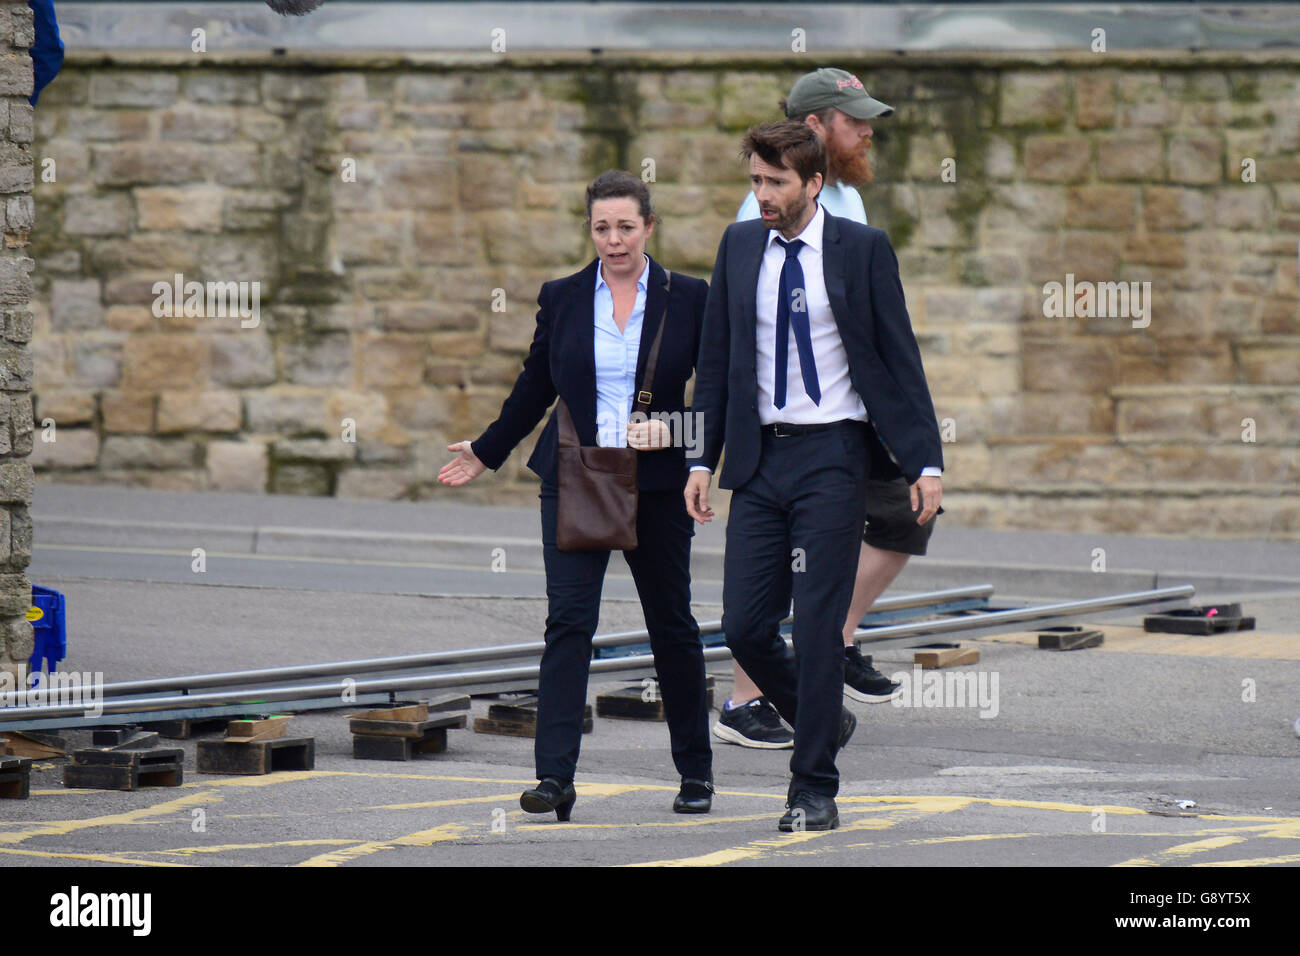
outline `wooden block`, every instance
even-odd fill
[[[1100,646],[1104,641],[1103,633],[1099,630],[1076,626],[1054,628],[1046,628],[1038,633],[1038,649],[1065,651]]]
[[[30,792],[30,768],[33,761],[29,758],[13,756],[0,756],[0,799],[28,799]]]
[[[286,731],[290,716],[269,716],[264,718],[231,720],[227,727],[227,740],[244,743],[254,741],[282,738]]]
[[[141,728],[156,732],[164,739],[189,739],[194,736],[207,733],[226,733],[231,717],[210,717],[208,718],[186,718],[142,723]]]
[[[600,717],[662,722],[666,719],[662,699],[658,696],[656,688],[638,685],[634,685],[598,695],[596,699],[596,715]]]
[[[371,719],[358,716],[350,718],[349,724],[351,733],[373,736],[388,736],[418,739],[424,736],[430,729],[462,728],[466,726],[467,714],[457,713],[417,721],[411,720],[391,720]]]
[[[497,703],[489,706],[488,717],[507,721],[526,722],[535,723],[538,702],[536,697],[521,699],[507,703]]]
[[[461,711],[468,710],[471,705],[470,695],[453,693],[438,696],[429,700],[426,706],[430,712],[451,711]]]
[[[507,720],[490,717],[484,718],[476,718],[472,729],[477,733],[536,738],[536,723],[535,718],[530,721],[519,721]],[[591,733],[595,727],[591,712],[588,706],[582,726],[582,734]]]
[[[1144,617],[1144,628],[1145,632],[1198,635],[1202,636],[1242,630],[1255,630],[1255,617],[1242,617],[1239,604],[1230,604],[1178,609]],[[1219,611],[1215,616],[1204,616],[1212,607]]]
[[[428,705],[423,703],[405,703],[390,707],[370,710],[349,715],[349,719],[357,719],[383,721],[417,722],[427,719],[429,711]]]
[[[666,718],[663,707],[658,681],[651,679],[649,683],[645,681],[599,695],[596,699],[596,716],[620,719],[630,719],[663,722]],[[713,703],[714,677],[707,674],[705,683],[707,708],[712,711]]]
[[[197,745],[197,771],[202,773],[249,775],[261,775],[274,772],[311,770],[314,766],[314,738],[277,738],[248,741],[234,741],[226,738],[199,741]]]
[[[143,731],[135,726],[119,728],[97,728],[92,733],[92,744],[95,748],[131,750],[154,748],[159,742],[159,734],[151,731]]]
[[[30,732],[9,731],[4,733],[8,751],[15,755],[36,758],[67,756],[67,744],[64,738],[55,735]]]
[[[183,781],[183,763],[184,751],[180,749],[157,749],[132,751],[91,749],[77,750],[73,755],[74,763],[64,768],[63,782],[65,786],[73,788],[124,790],[136,790],[143,786],[166,787],[179,787]]]
[[[914,664],[924,669],[932,669],[946,667],[964,666],[977,663],[980,658],[978,647],[952,647],[950,648],[920,649],[914,651]]]
[[[428,754],[445,752],[447,745],[447,727],[442,727],[430,728],[425,735],[418,739],[390,736],[354,735],[353,756],[358,759],[409,760],[419,754]]]

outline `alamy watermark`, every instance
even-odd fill
[[[0,670],[0,707],[19,706],[81,707],[86,717],[97,717],[103,715],[103,694],[104,676],[102,672],[51,671],[47,673],[35,672],[29,675],[25,665],[20,665],[16,674]],[[39,679],[38,685],[31,688],[32,679]]]
[[[260,323],[260,281],[210,281],[203,283],[196,280],[185,281],[183,274],[177,272],[170,283],[164,280],[153,283],[152,289],[155,299],[152,307],[153,315],[158,318],[167,317],[216,318],[239,317],[241,328],[256,328]]]
[[[1053,281],[1046,282],[1041,290],[1044,296],[1043,313],[1045,318],[1130,318],[1134,329],[1146,329],[1151,323],[1151,281],[1107,282],[1075,281],[1074,273],[1067,273],[1064,283]]]
[[[899,671],[890,676],[892,680],[901,684],[901,693],[890,702],[896,707],[955,708],[979,708],[979,718],[990,719],[999,714],[999,673],[995,671],[949,671],[925,670],[916,665],[910,672]]]

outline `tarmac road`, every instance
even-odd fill
[[[1300,579],[1288,588],[1275,557],[1249,590],[1198,594],[1196,600],[1241,599],[1261,623],[1258,632],[1199,638],[1141,634],[1138,614],[1109,619],[1104,647],[1072,653],[1039,652],[1028,634],[979,639],[980,663],[964,669],[986,693],[976,706],[944,706],[920,692],[916,706],[851,704],[861,723],[841,758],[840,830],[779,835],[789,754],[716,745],[718,795],[710,815],[686,818],[669,812],[676,783],[663,724],[600,718],[584,741],[574,821],[566,825],[519,811],[518,793],[533,783],[530,740],[452,730],[447,753],[404,763],[353,760],[344,709],[295,716],[290,734],[316,738],[316,769],[254,778],[194,773],[194,741],[166,742],[187,752],[183,786],[124,793],[65,790],[59,761],[38,761],[28,801],[0,801],[0,865],[307,865],[312,866],[661,864],[732,865],[1071,866],[1300,863],[1300,749],[1292,724],[1300,709]],[[64,591],[69,601],[70,653],[63,670],[102,671],[108,680],[362,657],[540,639],[545,617],[541,575],[524,566],[499,574],[445,555],[417,554],[407,570],[343,555],[273,555],[212,548],[203,575],[190,570],[190,550],[163,529],[142,533],[143,515],[165,511],[150,492],[123,492],[118,533],[134,536],[122,545],[104,544],[105,529],[42,546],[41,522],[56,515],[39,510],[32,580]],[[643,627],[639,606],[611,579],[602,608],[600,631]],[[877,667],[915,680],[909,649],[897,646],[876,651]],[[703,578],[696,586],[698,619],[719,618],[716,583]],[[729,688],[729,666],[715,666],[719,702]],[[1213,541],[1183,548],[1211,563]],[[311,526],[327,530],[328,505],[320,501]],[[1156,565],[1165,584],[1182,568]],[[69,731],[72,746],[84,745],[88,731]],[[947,586],[982,583],[948,574]],[[471,716],[483,716],[489,702],[476,699]],[[618,684],[592,683],[590,696]],[[1043,544],[1026,535],[1025,554]]]

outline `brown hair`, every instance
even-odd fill
[[[747,160],[755,154],[767,164],[780,168],[791,169],[799,175],[802,183],[807,183],[815,173],[820,173],[824,181],[827,174],[827,151],[819,136],[802,121],[787,120],[754,126],[747,131],[742,141],[741,156]]]
[[[603,173],[590,183],[586,190],[586,218],[588,227],[590,226],[593,201],[614,198],[632,198],[637,200],[641,217],[647,225],[656,218],[651,205],[650,193],[645,183],[639,178],[627,172],[619,170],[610,170]]]
[[[787,99],[783,96],[778,103],[779,107],[783,115],[790,119],[802,122],[806,121],[807,117],[811,115],[816,115],[823,126],[828,126],[831,122],[833,118],[833,114],[837,111],[835,107],[825,107],[825,108],[792,115],[788,113],[787,104]]]

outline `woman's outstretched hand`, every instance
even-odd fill
[[[438,474],[438,479],[441,483],[456,486],[462,485],[474,479],[487,468],[473,453],[470,440],[448,445],[448,451],[459,452],[459,456],[441,468]]]

